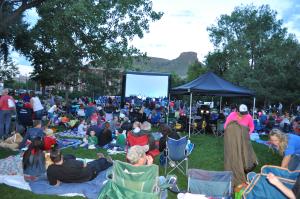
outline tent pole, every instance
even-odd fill
[[[254,109],[255,111],[255,106],[256,98],[254,96],[253,101],[253,112],[252,116],[254,120],[254,111],[255,113]]]
[[[220,104],[219,108],[220,106],[220,111],[219,111],[221,114],[222,107],[221,103],[222,105],[222,95],[220,98]]]
[[[189,137],[190,139],[191,128],[191,124],[192,110],[192,92],[190,92],[190,103],[189,118]]]
[[[169,120],[170,106],[170,92],[168,98],[168,103],[167,114],[166,123],[169,124]]]

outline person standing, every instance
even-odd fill
[[[35,92],[31,92],[31,96],[30,103],[33,109],[34,115],[34,120],[41,120],[42,118],[44,107],[42,105],[40,100],[38,96],[35,95]]]
[[[13,97],[8,95],[8,89],[3,89],[1,98],[0,99],[0,139],[8,137],[10,129],[12,112],[15,108],[15,102],[13,98]]]
[[[224,137],[224,169],[233,172],[233,183],[234,187],[246,181],[246,177],[245,173],[252,171],[257,165],[257,158],[250,141],[250,135],[254,129],[254,125],[253,120],[251,116],[248,112],[247,106],[242,103],[239,107],[238,112],[233,112],[228,116],[224,125],[225,130]]]

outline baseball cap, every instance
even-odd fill
[[[239,107],[239,112],[243,114],[244,112],[244,114],[248,112],[248,109],[246,105],[245,104],[241,104]]]
[[[144,156],[147,151],[149,150],[149,146],[147,145],[142,146],[136,145],[134,146],[133,146],[129,149],[127,154],[127,158],[129,162],[134,164],[138,162],[140,158]]]

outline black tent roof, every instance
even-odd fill
[[[255,94],[254,92],[246,88],[240,87],[233,84],[223,79],[212,72],[207,72],[196,79],[190,82],[180,86],[176,87],[171,90],[171,93],[178,94],[186,94],[191,92],[194,93],[205,95],[222,96],[254,96]]]

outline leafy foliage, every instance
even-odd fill
[[[191,81],[195,79],[199,76],[205,73],[206,71],[207,73],[207,68],[201,63],[197,61],[197,62],[194,63],[189,66],[187,74],[187,81]]]
[[[41,18],[31,32],[33,45],[27,53],[34,66],[34,70],[33,77],[46,84],[60,83],[66,87],[66,91],[70,87],[78,84],[79,74],[90,66],[103,68],[108,74],[114,68],[120,68],[129,65],[131,55],[140,55],[139,50],[127,44],[134,36],[143,37],[144,31],[148,31],[149,27],[149,22],[160,19],[163,14],[152,10],[152,3],[148,0],[124,0],[112,1],[80,0],[76,1],[62,0],[45,1],[41,6],[37,8],[38,13]]]
[[[222,15],[218,20],[217,25],[212,25],[207,29],[211,40],[214,45],[215,50],[207,55],[205,62],[209,69],[223,76],[227,79],[239,85],[248,87],[256,91],[257,97],[260,102],[268,103],[282,101],[288,103],[296,101],[300,97],[300,93],[296,88],[300,86],[299,82],[296,77],[300,75],[299,66],[300,61],[299,52],[299,44],[294,35],[288,34],[287,29],[282,27],[282,21],[276,19],[277,12],[271,10],[268,5],[264,5],[257,8],[251,5],[238,7],[229,15]]]

